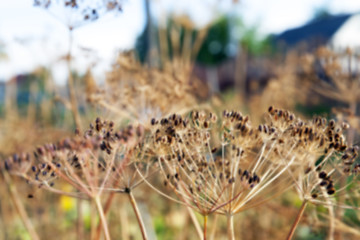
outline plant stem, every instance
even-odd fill
[[[212,222],[212,230],[210,234],[211,234],[210,236],[210,240],[214,240],[215,238],[217,227],[217,223],[219,215],[217,214],[216,213]]]
[[[74,120],[76,127],[80,132],[81,130],[81,121],[80,116],[78,111],[78,107],[75,90],[74,81],[71,70],[71,63],[72,57],[71,53],[73,40],[73,31],[70,27],[69,29],[69,46],[68,55],[66,58],[67,65],[68,71],[68,88],[71,107],[71,108]]]
[[[84,230],[83,221],[82,206],[83,200],[81,199],[77,199],[76,206],[76,210],[78,215],[77,220],[77,238],[78,240],[82,240],[83,238],[83,228]]]
[[[99,221],[98,225],[96,221],[97,214],[95,204],[93,200],[91,200],[90,203],[90,239],[93,240],[99,240],[101,236],[101,230],[98,237],[97,238],[97,232],[96,234],[97,227],[101,227],[99,228],[102,229],[102,225],[100,221]]]
[[[110,240],[111,239],[110,236],[108,227],[106,219],[101,203],[100,197],[98,196],[96,196],[94,200],[95,200],[96,205],[99,215],[101,223],[102,224],[106,240]]]
[[[203,239],[203,232],[201,228],[200,224],[192,208],[187,205],[186,204],[186,208],[194,225],[199,237],[199,239]]]
[[[125,226],[129,226],[128,216],[126,206],[124,205],[122,205],[119,210],[121,226],[121,239],[125,240],[129,240],[130,239],[129,234],[128,227]]]
[[[204,221],[203,232],[203,236],[204,238],[202,239],[206,240],[207,225],[207,221],[208,217],[207,215],[204,215]]]
[[[291,240],[295,232],[297,226],[300,221],[301,218],[304,212],[305,208],[307,204],[307,200],[304,200],[300,208],[294,223],[293,224],[290,230],[286,239],[289,240]]]
[[[129,199],[134,211],[140,228],[142,235],[143,239],[146,240],[148,239],[145,228],[144,223],[142,219],[141,214],[138,208],[137,204],[133,195],[131,191],[128,194]]]
[[[235,240],[234,229],[234,227],[233,214],[228,214],[227,217],[227,227],[228,239],[231,240]]]
[[[2,173],[10,194],[10,198],[11,198],[16,210],[18,213],[32,240],[38,240],[40,239],[33,226],[27,214],[24,206],[20,200],[20,196],[18,194],[16,187],[12,181],[12,180],[9,174],[6,170],[1,170]]]
[[[111,204],[113,199],[115,195],[115,193],[113,192],[111,192],[105,204],[104,211],[104,215],[106,216],[110,209]],[[101,224],[97,224],[99,225],[96,228],[96,232],[94,240],[95,239],[100,239],[101,232],[102,228]]]

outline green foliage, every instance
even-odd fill
[[[218,20],[214,21],[209,29],[206,37],[199,51],[196,61],[201,64],[206,65],[217,65],[234,55],[238,44],[245,48],[248,53],[253,56],[258,56],[273,53],[274,49],[272,45],[272,40],[270,36],[260,36],[257,26],[249,27],[244,24],[241,18],[223,15]],[[159,49],[159,40],[157,32],[159,31],[159,27],[156,24],[151,26],[147,24],[141,34],[136,41],[135,49],[140,61],[143,63],[146,61],[150,48],[150,41],[152,40],[156,41],[155,46]],[[176,27],[179,32],[180,52],[184,45],[184,35],[185,29],[174,22],[173,20],[169,19],[167,23],[166,30],[168,49],[168,56],[171,60],[173,56],[173,49],[171,45],[170,35],[173,28]],[[191,32],[193,43],[198,33],[196,29]],[[152,36],[150,36],[150,27],[152,32]]]
[[[143,31],[140,35],[136,40],[135,46],[135,50],[139,59],[141,63],[145,63],[148,53],[150,49],[150,42],[149,35],[150,27],[147,23]],[[152,26],[152,28],[155,28],[155,26]]]
[[[197,58],[197,62],[207,65],[216,65],[228,58],[227,48],[230,42],[229,18],[225,17],[222,17],[214,23],[210,28],[208,32],[207,36],[201,48]]]
[[[154,216],[153,222],[154,220],[154,225],[156,234],[159,240],[160,239],[169,239],[169,237],[171,238],[172,233],[171,229],[167,226],[164,216],[160,215],[155,217]]]
[[[298,238],[295,239],[304,240],[321,240],[326,239],[326,233],[322,231],[315,231],[308,226],[299,226],[298,233]]]
[[[270,54],[274,52],[274,48],[272,44],[272,40],[271,36],[261,37],[259,37],[257,28],[253,27],[245,31],[245,33],[240,41],[242,46],[247,50],[250,55],[254,56],[258,56],[266,54]]]
[[[301,113],[306,116],[321,115],[329,115],[327,114],[331,112],[331,107],[327,105],[321,104],[315,104],[310,106],[304,105],[303,105],[299,103],[299,104],[296,105],[295,108],[296,111]]]
[[[345,223],[350,224],[348,225],[353,225],[360,226],[360,220],[357,215],[356,210],[350,209],[345,209],[344,218]]]

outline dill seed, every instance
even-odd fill
[[[327,177],[327,174],[323,171],[319,173],[319,178],[323,179]]]
[[[333,195],[335,193],[335,189],[333,188],[330,189],[326,192],[330,195]]]

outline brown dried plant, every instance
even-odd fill
[[[200,81],[195,79],[190,79],[188,75],[180,68],[166,69],[161,69],[153,67],[148,69],[135,59],[132,53],[128,53],[119,55],[112,71],[108,73],[105,85],[98,88],[90,78],[87,82],[87,96],[89,101],[100,108],[107,110],[118,119],[120,117],[127,119],[133,122],[139,122],[146,126],[153,115],[163,116],[174,111],[182,111],[199,102],[196,97],[197,91],[201,91],[200,87],[201,85]]]
[[[284,149],[290,149],[291,155],[297,158],[288,169],[288,171],[292,177],[295,184],[296,190],[303,203],[296,220],[288,235],[288,239],[292,238],[296,227],[308,203],[318,204],[327,206],[332,219],[334,219],[334,213],[332,208],[334,205],[345,208],[353,208],[350,206],[346,206],[341,203],[336,203],[336,197],[346,193],[346,189],[352,182],[344,186],[339,183],[344,179],[346,180],[352,174],[358,174],[360,165],[356,163],[358,147],[348,147],[343,132],[350,127],[347,123],[338,124],[333,120],[328,121],[324,118],[316,117],[311,121],[304,121],[296,117],[290,112],[270,107],[268,116],[273,125],[281,129],[283,137],[282,142]],[[335,226],[331,225],[330,234],[333,230]],[[280,155],[288,154],[288,150],[285,153],[279,152]],[[279,159],[287,159],[283,157]]]
[[[72,53],[73,43],[73,31],[78,28],[86,24],[96,21],[100,17],[109,12],[113,12],[122,11],[122,4],[117,0],[92,0],[88,1],[78,0],[62,0],[58,1],[44,0],[34,0],[34,6],[44,8],[50,14],[64,24],[68,30],[69,36],[69,47],[67,52],[63,58],[66,62],[68,71],[67,85],[69,98],[65,99],[59,96],[54,98],[65,104],[63,105],[71,111],[77,129],[81,130],[82,126],[78,103],[78,95],[76,89],[72,69],[72,63],[73,57]]]
[[[352,105],[360,101],[360,87],[358,79],[358,73],[354,63],[359,57],[350,49],[343,53],[336,53],[325,47],[321,47],[313,54],[304,55],[303,65],[301,65],[301,71],[304,80],[306,79],[314,83],[313,89],[322,95],[340,102],[346,103],[352,110],[354,110]]]
[[[40,7],[46,9],[49,13],[62,22],[70,29],[74,29],[96,20],[100,17],[111,11],[122,11],[122,5],[121,1],[115,0],[87,0],[89,1],[79,0],[34,0],[34,7]]]
[[[132,52],[123,53],[118,56],[110,72],[108,72],[104,86],[98,87],[92,79],[87,78],[87,97],[90,102],[103,109],[107,110],[111,113],[125,118],[132,121],[138,121],[146,126],[152,116],[164,116],[174,112],[185,112],[194,106],[201,103],[200,99],[206,98],[208,92],[205,84],[193,74],[193,70],[196,57],[207,34],[207,30],[211,23],[200,29],[196,29],[194,24],[187,16],[181,16],[166,19],[167,23],[163,23],[158,29],[158,37],[153,36],[149,41],[150,46],[148,58],[144,64],[138,61]],[[154,39],[159,39],[155,43]]]
[[[123,193],[127,193],[134,208],[140,224],[141,219],[132,192],[133,189],[143,182],[142,178],[137,177],[137,173],[132,166],[131,157],[132,148],[142,136],[142,132],[141,127],[135,128],[131,126],[119,131],[114,131],[114,123],[101,120],[97,118],[94,125],[90,124],[90,129],[85,132],[83,137],[78,133],[74,138],[67,138],[55,144],[46,144],[37,148],[33,157],[29,154],[16,154],[4,161],[5,168],[9,173],[25,178],[29,184],[34,185],[39,189],[45,189],[55,193],[82,199],[88,199],[93,201],[96,205],[99,214],[106,239],[110,239],[110,236],[105,216],[111,203],[112,197],[109,197],[104,211],[101,201],[102,196],[104,192]],[[74,190],[70,192],[64,192],[59,187],[65,183],[70,185]],[[95,239],[99,239],[101,230],[98,228]],[[27,197],[34,198],[34,192]],[[143,232],[143,224],[141,228]]]
[[[334,110],[335,114],[342,119],[349,122],[352,126],[351,130],[347,132],[347,138],[350,144],[354,143],[356,131],[359,131],[359,117],[357,113],[358,105],[360,98],[360,90],[359,74],[356,63],[359,59],[359,55],[355,51],[348,49],[343,52],[335,52],[325,47],[321,47],[313,54],[308,54],[303,57],[301,76],[301,80],[310,82],[312,85],[311,89],[324,97],[329,98],[341,104],[345,104],[345,106]]]
[[[266,125],[260,125],[258,129],[252,127],[248,117],[234,111],[224,112],[220,126],[216,126],[218,121],[216,114],[193,111],[188,118],[184,118],[180,115],[175,114],[159,120],[152,119],[152,134],[143,147],[145,152],[144,160],[156,168],[160,168],[160,172],[164,179],[164,185],[168,187],[178,195],[178,200],[158,189],[150,183],[151,187],[161,194],[177,202],[190,206],[204,216],[204,238],[206,238],[206,224],[207,216],[213,213],[226,215],[228,219],[228,231],[229,239],[234,239],[233,218],[234,214],[262,204],[276,195],[281,193],[279,186],[287,182],[290,186],[281,189],[285,190],[292,185],[290,177],[286,174],[286,170],[294,161],[296,157],[280,160],[277,152],[279,136],[277,129]],[[275,162],[272,158],[278,158]],[[284,166],[283,162],[287,162]]]
[[[319,47],[316,52],[304,54],[301,58],[298,69],[298,82],[311,85],[309,89],[313,93],[315,92],[326,100],[332,100],[331,106],[333,112],[340,121],[346,121],[350,123],[351,127],[346,133],[348,143],[351,144],[356,143],[358,137],[360,122],[358,113],[359,93],[359,74],[357,64],[359,57],[357,51],[352,49],[340,50],[332,50],[327,47]],[[339,217],[344,215],[344,212],[339,208],[336,213]],[[346,180],[341,181],[341,185],[346,186]],[[340,202],[345,202],[345,197],[340,197]],[[329,106],[329,102],[325,103]]]
[[[22,183],[20,180],[10,174],[16,172],[26,172],[29,168],[29,156],[23,152],[31,151],[35,144],[39,144],[69,135],[65,130],[56,129],[48,124],[48,114],[51,113],[48,103],[44,99],[40,104],[40,110],[37,110],[38,105],[35,101],[36,97],[39,93],[33,82],[30,88],[30,95],[26,113],[21,111],[17,102],[18,88],[16,81],[16,77],[7,83],[4,102],[4,116],[0,120],[0,149],[1,161],[0,168],[2,179],[7,187],[9,198],[19,216],[32,239],[40,239],[29,217],[24,203],[21,197]],[[12,161],[16,166],[9,171],[9,167],[8,163],[4,163],[3,156],[8,156],[12,155]],[[36,75],[43,72],[37,70],[32,74]],[[41,120],[38,119],[38,115],[41,115]]]
[[[177,113],[158,120],[154,118],[150,121],[150,130],[146,131],[142,126],[125,128],[115,131],[113,122],[97,119],[82,136],[78,131],[75,137],[65,139],[55,144],[46,144],[37,148],[33,156],[29,154],[16,154],[8,158],[3,165],[7,173],[23,177],[38,189],[44,189],[60,194],[92,200],[96,205],[106,239],[111,239],[106,220],[106,214],[110,207],[113,194],[118,193],[127,194],[135,212],[143,238],[147,240],[147,233],[132,190],[145,181],[152,189],[171,200],[192,208],[204,216],[203,239],[207,237],[207,217],[213,213],[227,216],[228,239],[235,239],[234,228],[234,215],[251,208],[256,208],[294,186],[303,204],[288,236],[290,240],[308,203],[324,205],[329,208],[331,218],[335,219],[330,207],[335,206],[354,208],[336,201],[338,196],[348,196],[348,188],[355,192],[359,190],[356,185],[360,166],[356,161],[358,148],[347,145],[342,132],[349,128],[347,124],[336,124],[334,120],[328,121],[324,118],[316,117],[311,121],[304,121],[288,111],[270,107],[266,115],[266,123],[253,127],[248,117],[236,111],[224,111],[220,120],[214,113],[201,111],[192,111],[186,118]],[[151,175],[160,176],[167,190],[163,190],[152,181]],[[69,184],[74,188],[70,193],[57,188],[63,184]],[[111,192],[104,209],[101,201],[105,192]],[[345,187],[337,183],[343,179],[347,179],[348,183]],[[99,239],[102,231],[98,229],[93,239]],[[35,197],[35,192],[28,196]],[[177,198],[172,197],[172,193],[176,194]]]

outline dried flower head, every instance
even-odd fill
[[[220,124],[217,116],[213,113],[193,111],[189,117],[184,118],[180,115],[174,114],[159,120],[153,119],[151,123],[153,127],[151,136],[144,146],[150,156],[146,160],[159,169],[164,180],[164,185],[173,190],[179,197],[179,201],[191,206],[203,215],[207,215],[214,212],[222,214],[233,214],[255,206],[264,202],[278,191],[274,191],[279,185],[280,176],[284,175],[287,167],[281,164],[274,164],[270,158],[276,156],[276,149],[273,144],[278,141],[277,130],[266,126],[262,129],[252,128],[249,117],[235,111],[224,111]]]
[[[34,6],[43,8],[49,11],[53,15],[61,20],[71,29],[79,27],[85,24],[96,20],[108,12],[113,11],[122,11],[122,6],[121,1],[115,0],[100,0],[102,1],[96,0],[85,1],[79,0],[62,0],[58,1],[46,0],[34,0]],[[62,12],[64,13],[59,16]],[[66,19],[63,18],[66,17]]]
[[[358,165],[355,161],[358,155],[358,147],[349,147],[346,142],[343,132],[349,127],[346,123],[339,124],[332,120],[328,121],[324,118],[318,117],[314,117],[312,121],[304,121],[296,117],[291,113],[287,111],[270,107],[269,110],[269,120],[273,126],[282,131],[282,151],[278,150],[279,155],[287,155],[290,149],[291,155],[296,158],[288,169],[289,173],[292,177],[299,195],[302,200],[308,201],[319,204],[329,204],[329,199],[346,189],[346,186],[341,186],[341,189],[336,190],[336,185],[340,180],[358,172]],[[282,160],[287,159],[282,156]]]
[[[143,131],[141,126],[137,127],[128,126],[128,127],[118,131],[114,130],[114,123],[97,118],[95,122],[91,124],[89,129],[85,132],[83,136],[79,134],[72,138],[67,138],[55,144],[46,144],[37,148],[32,157],[29,154],[17,155],[8,159],[5,163],[5,168],[12,173],[19,175],[27,179],[29,183],[37,185],[40,188],[44,188],[57,193],[69,195],[75,197],[88,197],[93,198],[102,194],[103,191],[110,191],[123,192],[140,184],[143,181],[137,177],[136,171],[132,167],[131,155],[132,157],[132,149],[142,137]],[[66,193],[57,188],[55,184],[58,181],[64,182],[71,185],[76,192]]]
[[[117,118],[130,119],[133,123],[140,122],[144,125],[148,124],[151,116],[156,115],[167,115],[174,111],[181,111],[194,105],[197,101],[197,91],[201,91],[199,85],[201,81],[192,78],[179,69],[162,69],[153,67],[148,69],[144,68],[134,57],[132,53],[127,53],[119,56],[113,67],[112,71],[108,73],[105,85],[101,88],[96,89],[92,88],[88,88],[87,97],[90,102],[107,110],[114,114]]]

